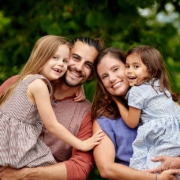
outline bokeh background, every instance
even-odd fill
[[[152,46],[160,50],[163,55],[171,80],[172,87],[176,92],[180,93],[180,0],[94,0],[43,0],[39,1],[35,0],[20,0],[16,1],[10,0],[0,0],[0,84],[9,77],[18,73],[26,62],[28,58],[36,40],[45,35],[50,34],[65,36],[71,39],[78,36],[88,36],[96,38],[102,38],[104,41],[106,46],[116,47],[126,51],[135,45],[140,45],[144,44]],[[95,80],[91,80],[84,85],[87,98],[91,101],[92,100],[95,87]],[[97,170],[95,167],[88,179],[96,180],[101,179]]]

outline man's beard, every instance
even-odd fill
[[[72,87],[76,87],[81,85],[84,84],[80,82],[80,83],[75,84],[71,84],[71,83],[67,81],[66,76],[65,74],[62,78],[63,81],[67,86]]]

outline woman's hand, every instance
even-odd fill
[[[178,174],[180,174],[180,170],[178,169],[168,169],[170,170],[166,170],[161,173],[162,174],[157,175],[157,180],[178,180]]]
[[[8,167],[1,167],[0,170],[0,179],[3,180],[27,180],[26,173],[26,169],[27,169],[29,168],[17,169],[19,170]]]

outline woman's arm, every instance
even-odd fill
[[[7,167],[0,169],[0,179],[3,180],[11,179],[14,180],[67,180],[67,175],[66,168],[64,163],[59,163],[45,167],[27,168],[19,169],[19,170]]]
[[[153,174],[146,172],[133,169],[121,164],[114,162],[115,156],[115,149],[113,144],[110,139],[106,134],[105,136],[99,145],[95,147],[93,152],[94,154],[95,162],[99,171],[100,174],[103,178],[117,180],[121,179],[126,180],[145,180],[143,179],[150,180],[155,180],[155,174]],[[172,174],[176,172],[177,174],[177,170],[175,171],[176,170],[172,171],[165,172],[162,174],[158,175],[158,180],[174,180],[177,178]],[[93,126],[93,131],[95,132],[101,129],[97,122],[98,121],[94,121]]]

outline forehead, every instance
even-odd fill
[[[55,53],[55,55],[63,56],[61,57],[69,58],[70,49],[69,48],[67,45],[62,44],[61,46],[60,44]]]
[[[98,73],[100,74],[105,73],[110,70],[112,70],[112,68],[117,67],[123,66],[124,67],[125,65],[122,61],[108,54],[104,56],[101,60],[97,67]]]
[[[142,61],[140,55],[136,53],[135,53],[128,55],[126,58],[126,62],[135,62],[142,63]]]
[[[95,48],[95,47],[89,45],[80,41],[76,41],[71,50],[71,55],[76,55],[80,57],[82,59],[86,61],[89,61],[93,63],[98,54],[98,52]]]

